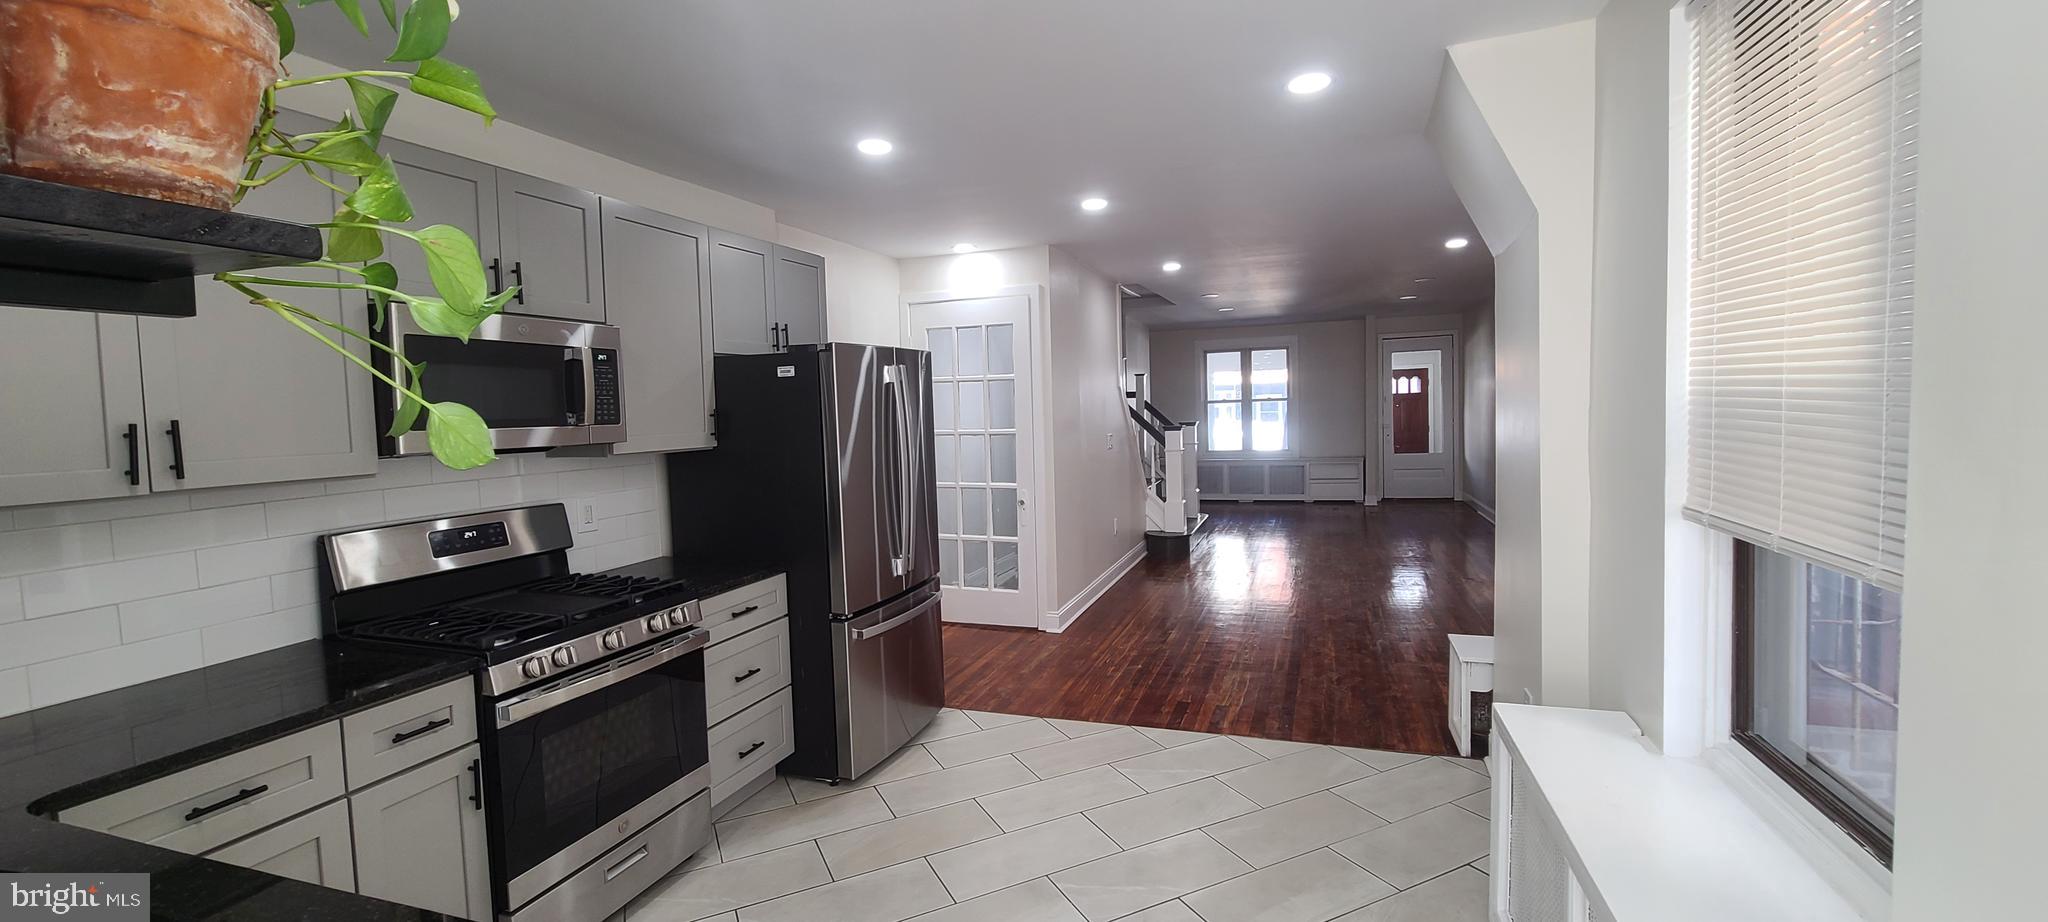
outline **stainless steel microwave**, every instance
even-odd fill
[[[493,447],[502,452],[619,442],[626,438],[620,394],[620,330],[616,326],[504,314],[489,317],[473,332],[468,342],[422,330],[402,306],[394,304],[383,333],[386,343],[400,349],[412,362],[425,364],[423,394],[432,401],[457,401],[475,410],[489,425]],[[388,434],[401,400],[396,390],[378,381],[376,404],[382,456],[395,457],[429,453],[424,412],[410,430],[393,437]],[[391,356],[378,353],[385,372],[398,379]]]

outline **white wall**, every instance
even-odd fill
[[[2048,403],[2043,397],[2040,350],[2048,335],[2039,264],[2048,249],[2048,177],[2039,164],[2048,136],[2048,61],[2036,46],[2048,29],[2048,4],[1925,3],[1917,268],[1902,689],[1893,921],[2040,918],[2039,868],[2048,799],[2040,768],[2048,754],[2038,727],[2039,680],[2031,655],[2048,647],[2048,627],[2035,575],[2048,558],[2048,481],[2040,471],[2048,450]]]
[[[1495,490],[1494,429],[1496,409],[1496,395],[1493,314],[1493,303],[1489,300],[1466,313],[1460,340],[1460,357],[1462,376],[1462,452],[1459,472],[1461,493],[1466,501],[1474,505],[1490,518],[1494,516]]]
[[[1057,247],[1050,248],[1050,379],[1044,382],[1051,437],[1055,523],[1049,556],[1057,559],[1054,610],[1073,600],[1142,541],[1145,523],[1135,427],[1129,421],[1121,376],[1120,334],[1122,319],[1116,283]]]
[[[792,226],[778,224],[776,242],[826,258],[826,336],[829,341],[892,345],[903,344],[898,260]]]
[[[1204,421],[1203,356],[1206,351],[1282,345],[1290,346],[1290,422],[1296,453],[1302,457],[1362,457],[1368,449],[1369,383],[1373,376],[1364,319],[1327,322],[1160,330],[1152,332],[1153,401],[1173,419]]]

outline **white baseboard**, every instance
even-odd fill
[[[1497,524],[1494,509],[1472,497],[1461,497],[1464,503],[1477,512],[1490,523]]]
[[[1044,615],[1041,620],[1041,631],[1053,633],[1062,632],[1073,623],[1120,579],[1140,562],[1146,554],[1146,545],[1142,540],[1102,573],[1072,600],[1058,610]]]

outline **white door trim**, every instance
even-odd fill
[[[1378,420],[1380,431],[1373,433],[1374,495],[1382,498],[1386,496],[1387,437],[1391,424],[1391,401],[1385,387],[1392,370],[1388,360],[1388,341],[1395,340],[1440,337],[1450,337],[1451,345],[1444,364],[1452,367],[1452,373],[1446,375],[1448,390],[1446,397],[1449,460],[1453,490],[1451,498],[1456,500],[1462,493],[1463,454],[1462,449],[1462,378],[1464,371],[1462,361],[1462,337],[1457,329],[1440,329],[1378,333],[1375,344],[1377,375],[1372,385],[1378,405]]]
[[[1035,433],[1032,452],[1038,486],[1025,512],[1037,531],[1038,573],[1036,577],[1039,609],[1056,604],[1056,552],[1054,544],[1056,518],[1052,502],[1056,489],[1050,450],[1052,432],[1046,419],[1047,410],[1042,392],[1049,375],[1050,330],[1043,314],[1047,294],[1043,285],[1013,285],[969,293],[944,290],[901,293],[899,310],[901,341],[907,345],[915,342],[911,310],[914,306],[1015,296],[1026,298],[1030,330],[1032,381],[1028,400]],[[1049,609],[1040,612],[1040,630],[1055,631],[1061,628],[1060,611]]]

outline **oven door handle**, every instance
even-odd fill
[[[496,726],[501,729],[519,721],[632,678],[682,656],[702,649],[709,643],[710,634],[702,630],[692,630],[687,634],[659,648],[618,661],[602,671],[525,694],[498,705],[496,709]]]

